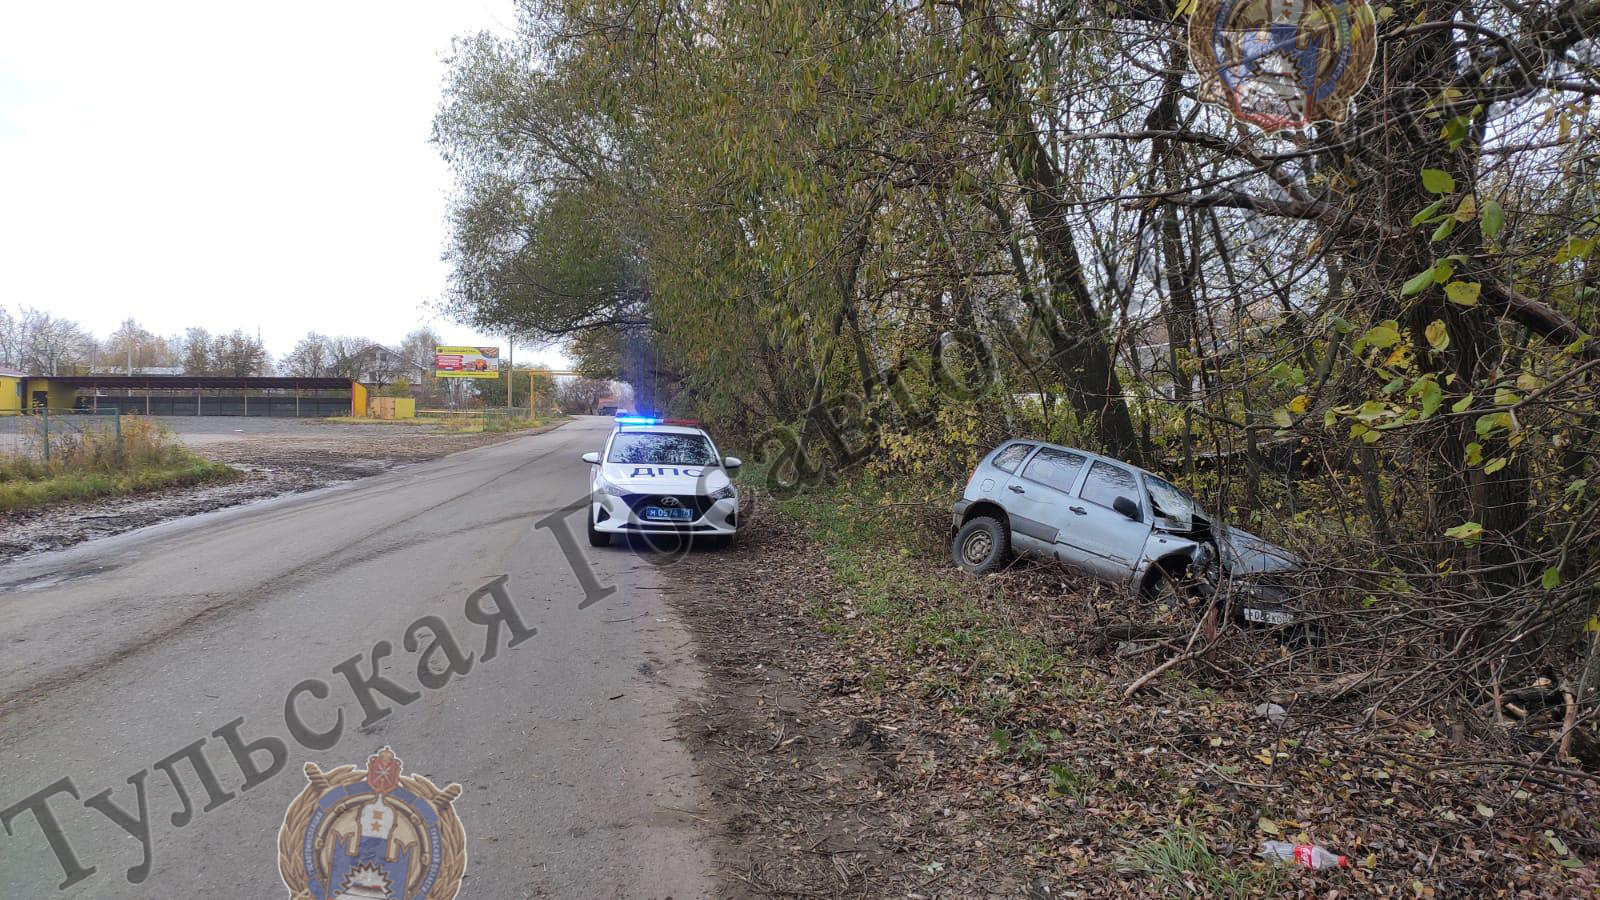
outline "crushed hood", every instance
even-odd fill
[[[1297,571],[1305,566],[1305,561],[1292,552],[1245,530],[1231,526],[1218,526],[1217,531],[1218,542],[1226,569],[1234,575],[1265,574]]]

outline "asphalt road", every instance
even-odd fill
[[[287,897],[278,872],[278,833],[286,809],[306,785],[303,764],[365,766],[366,757],[389,745],[412,773],[464,787],[455,807],[466,829],[468,860],[463,898],[590,897],[701,897],[713,894],[702,791],[671,724],[680,704],[700,690],[689,635],[664,604],[662,568],[625,548],[590,549],[575,515],[573,529],[599,580],[620,590],[583,610],[584,590],[551,531],[534,522],[586,493],[587,468],[578,455],[601,446],[609,421],[582,418],[552,432],[464,452],[337,487],[175,521],[0,567],[0,810],[68,776],[83,800],[106,789],[129,814],[138,812],[129,778],[144,769],[154,862],[148,880],[133,886],[124,874],[143,858],[139,841],[65,793],[49,801],[82,864],[98,871],[62,892],[62,867],[31,813],[23,812],[0,837],[0,897]],[[395,645],[381,673],[416,691],[418,656],[402,646],[408,624],[429,613],[443,618],[466,652],[483,655],[487,630],[463,613],[468,594],[498,575],[508,575],[509,596],[538,634],[509,650],[503,628],[496,657],[391,713],[366,729],[352,689],[332,668],[359,653],[363,673],[378,640]],[[245,739],[272,734],[287,741],[287,763],[277,775],[245,792],[240,768],[214,731],[243,715]],[[173,765],[194,801],[194,818],[179,829],[170,818],[184,806],[157,762],[199,739],[221,787],[236,796],[205,812],[206,792],[185,761]],[[329,683],[328,699],[299,698],[307,723],[322,731],[342,707],[346,725],[337,746],[318,752],[297,745],[285,725],[285,697],[306,678]]]

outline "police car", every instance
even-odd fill
[[[738,532],[738,496],[729,474],[742,465],[740,458],[720,456],[710,437],[695,420],[663,419],[650,416],[617,414],[615,426],[602,451],[583,454],[582,459],[592,466],[588,535],[591,546],[609,545],[613,535],[687,535],[695,542],[717,546],[727,544]]]

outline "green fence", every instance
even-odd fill
[[[122,417],[117,410],[90,410],[36,408],[28,415],[12,415],[0,417],[0,457],[24,458],[48,464],[68,461],[75,455],[91,452],[103,453],[108,449],[119,454],[122,443]]]

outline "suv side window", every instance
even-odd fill
[[[1044,447],[1029,462],[1023,476],[1063,492],[1069,492],[1076,481],[1079,472],[1087,460],[1084,456]]]
[[[1080,495],[1083,499],[1111,509],[1116,497],[1123,496],[1138,502],[1139,492],[1132,472],[1103,461],[1096,461],[1090,469]]]
[[[995,455],[991,463],[994,466],[1008,473],[1014,473],[1033,445],[1025,443],[1013,443],[1003,449]]]

